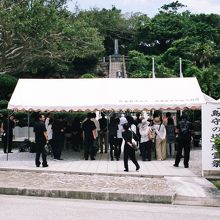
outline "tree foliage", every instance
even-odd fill
[[[8,75],[0,75],[0,91],[1,89],[0,96],[0,100],[8,100],[10,97],[12,93],[13,92],[17,82],[17,79],[15,77]]]
[[[79,77],[85,73],[93,73],[94,66],[96,65],[100,56],[107,56],[113,54],[114,50],[113,40],[118,38],[119,44],[119,53],[129,57],[128,68],[129,77],[152,77],[152,59],[154,56],[156,77],[179,77],[179,58],[182,58],[182,66],[184,76],[196,76],[203,91],[215,98],[220,98],[220,81],[219,77],[220,49],[220,15],[214,14],[193,14],[185,9],[185,5],[177,1],[162,6],[154,17],[150,18],[145,14],[141,13],[130,13],[124,14],[114,6],[110,9],[105,9],[93,8],[89,10],[82,10],[78,8],[73,12],[68,11],[66,7],[66,0],[19,0],[15,1],[7,0],[1,0],[0,5],[0,73],[13,75],[17,77],[50,77],[54,78],[59,77]]]
[[[104,49],[102,43],[103,39],[95,28],[90,27],[86,21],[79,21],[72,19],[72,15],[63,7],[64,1],[53,0],[53,1],[42,0],[22,1],[15,1],[3,0],[0,4],[0,17],[4,19],[0,20],[1,41],[0,45],[2,53],[0,55],[0,72],[5,73],[12,73],[16,74],[21,73],[29,73],[30,76],[37,75],[44,76],[51,73],[67,72],[71,68],[71,64],[75,58],[82,58],[96,56],[100,54]]]

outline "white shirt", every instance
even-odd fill
[[[127,119],[123,116],[120,117],[120,122],[118,126],[117,134],[117,138],[122,138],[122,132],[124,131],[123,126],[123,124],[127,123]]]
[[[46,129],[47,129],[48,139],[49,140],[53,139],[52,138],[53,131],[52,128],[52,124],[49,124]]]
[[[148,127],[144,128],[141,126],[139,128],[139,132],[141,136],[140,143],[143,143],[149,141],[148,135],[150,128],[151,127],[146,126]]]
[[[121,118],[120,116],[120,125],[122,125],[129,122],[127,120],[123,115]]]
[[[117,138],[122,138],[122,134],[123,130],[122,124],[121,126],[119,123],[117,133]]]
[[[100,130],[100,126],[99,121],[94,118],[91,118],[91,121],[93,121],[96,127],[96,139],[98,137],[98,133]]]
[[[48,128],[50,118],[48,116],[45,121],[45,126],[47,130],[47,126]]]
[[[161,126],[158,124],[154,124],[153,127],[156,133],[156,139],[162,139],[160,140],[166,139],[166,129],[164,125],[165,124],[161,124]]]
[[[136,129],[137,131],[136,126],[137,125],[132,124],[130,128],[131,128],[131,129],[136,135]]]

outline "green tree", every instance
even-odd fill
[[[117,9],[115,6],[111,6],[113,7],[109,10],[105,9],[94,8],[88,11],[84,11],[82,10],[77,13],[76,14],[76,19],[86,21],[92,27],[96,28],[99,32],[104,38],[104,42],[105,52],[106,55],[112,55],[114,52],[114,39],[118,39],[119,43],[119,53],[122,54],[127,54],[128,50],[131,49],[131,45],[135,40],[135,31],[134,22],[132,23],[130,18],[131,16],[126,17],[126,16],[121,13],[121,10]]]
[[[213,66],[213,65],[208,68],[202,70],[204,71],[201,71],[201,75],[197,77],[200,83],[201,87],[203,91],[204,92],[210,96],[211,96],[214,98],[219,99],[220,89],[220,73],[219,66]]]
[[[128,55],[129,60],[128,69],[128,73],[129,77],[134,78],[148,77],[149,75],[149,71],[148,73],[149,67],[148,69],[149,65],[150,59],[142,53],[141,53],[137,51],[130,51]]]
[[[12,94],[12,93],[14,90],[17,83],[17,79],[15,77],[5,74],[4,75],[0,75],[0,86],[1,90],[0,95],[0,100],[9,100]]]
[[[184,5],[178,1],[174,1],[176,2],[172,2],[168,4],[164,4],[159,10],[161,14],[161,12],[163,13],[176,14],[179,12],[177,11],[184,7],[186,7],[186,5]]]
[[[158,14],[153,17],[151,21],[151,33],[150,37],[151,43],[151,50],[158,54],[162,53],[167,50],[174,41],[182,37],[183,36],[186,23],[186,21],[189,17],[188,13],[178,13],[178,10],[183,7],[183,5],[177,1],[176,2],[166,5],[162,6]]]
[[[209,66],[211,62],[211,61],[216,55],[216,49],[215,51],[216,46],[214,42],[212,41],[207,40],[206,42],[195,42],[193,46],[192,44],[192,57],[198,66],[202,67],[203,69]]]
[[[151,50],[150,52],[149,48],[153,45],[151,45],[150,37],[152,30],[151,24],[151,20],[147,15],[139,13],[134,13],[136,14],[131,14],[128,18],[127,22],[129,23],[129,28],[131,39],[130,37],[131,40],[127,46],[128,50],[137,50],[146,54],[150,55]]]
[[[68,72],[75,58],[83,58],[92,56],[96,56],[103,51],[103,40],[95,28],[90,27],[89,24],[83,21],[80,22],[73,19],[71,14],[63,7],[64,1],[49,1],[43,0],[21,1],[14,2],[8,5],[9,1],[3,0],[1,4],[1,16],[3,19],[0,24],[4,25],[3,31],[2,46],[3,51],[11,51],[12,54],[16,54],[10,62],[7,55],[2,54],[2,58],[0,64],[2,72],[5,72],[5,68],[8,72],[16,73],[20,73],[24,72],[33,75],[48,76],[46,74]],[[9,32],[4,30],[10,30],[8,40],[4,34]],[[12,44],[7,44],[10,40]],[[8,67],[4,67],[8,63]],[[9,11],[7,7],[11,9]]]

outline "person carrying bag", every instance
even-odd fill
[[[136,159],[135,150],[132,145],[132,138],[136,139],[137,142],[137,136],[136,138],[134,134],[130,129],[129,131],[130,126],[127,123],[123,125],[124,131],[122,134],[122,136],[125,142],[124,149],[124,166],[125,170],[123,171],[127,172],[129,171],[128,164],[128,159],[130,158],[133,163],[134,163],[136,167],[136,171],[138,171],[140,169],[140,165],[138,163]]]
[[[132,146],[131,146],[135,151],[139,150],[138,142],[134,139],[134,133],[135,132],[131,131],[132,135],[132,141],[131,139]]]

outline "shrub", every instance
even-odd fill
[[[7,108],[8,102],[7,100],[0,100],[0,110],[5,109]]]
[[[0,86],[1,90],[0,95],[0,100],[9,100],[13,92],[17,82],[17,79],[15,77],[8,75],[4,74],[6,75],[0,75]]]
[[[218,157],[220,160],[220,137],[216,137],[218,138],[215,138],[214,142],[216,151],[217,151]]]
[[[95,76],[94,75],[90,73],[85,73],[87,74],[84,74],[80,77],[83,78],[95,78]]]

